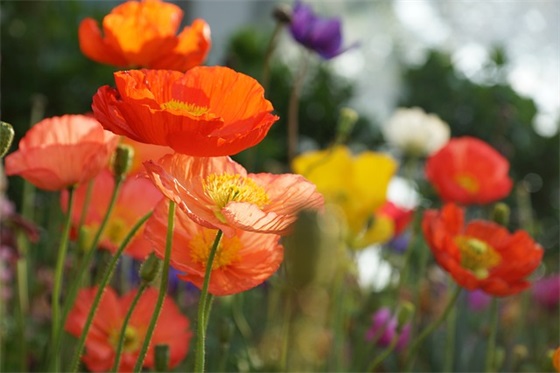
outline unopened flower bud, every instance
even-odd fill
[[[337,134],[336,143],[344,143],[350,134],[359,118],[358,113],[354,110],[350,108],[345,107],[340,110],[338,123],[337,124]]]
[[[125,175],[129,171],[131,167],[134,154],[134,150],[130,145],[119,144],[115,151],[113,162],[113,171],[116,177],[121,177]]]
[[[153,283],[157,279],[159,275],[161,270],[162,264],[160,259],[156,257],[154,253],[151,253],[148,257],[142,264],[140,268],[139,274],[142,281],[148,284]]]
[[[401,328],[409,322],[411,321],[413,316],[415,312],[415,305],[408,301],[404,301],[400,306],[397,313],[397,317],[399,328]]]
[[[158,372],[169,372],[169,367],[170,355],[169,346],[166,344],[157,344],[154,349],[155,371]]]
[[[509,206],[504,203],[500,202],[495,204],[492,213],[492,220],[497,223],[505,227],[509,224],[510,213],[510,209]]]
[[[4,157],[4,156],[8,151],[12,143],[14,136],[14,131],[12,125],[6,122],[0,121],[0,158]]]
[[[274,19],[279,23],[284,24],[290,24],[291,22],[292,15],[291,14],[291,9],[284,5],[280,5],[276,7],[275,8],[272,14]]]

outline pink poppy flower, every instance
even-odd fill
[[[300,175],[290,174],[277,175],[266,173],[250,174],[239,164],[228,157],[194,157],[176,153],[165,156],[156,163],[150,160],[144,164],[152,181],[163,193],[168,198],[176,203],[196,222],[208,228],[221,229],[228,238],[234,235],[236,229],[265,233],[286,234],[289,230],[290,226],[297,218],[297,213],[303,209],[312,209],[321,207],[324,201],[322,195],[316,191],[315,186]]]

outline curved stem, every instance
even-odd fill
[[[77,348],[76,348],[71,365],[72,372],[76,372],[78,369],[80,360],[88,333],[102,296],[104,290],[111,278],[115,268],[122,253],[128,244],[132,239],[136,233],[153,213],[150,212],[144,216],[134,225],[121,244],[113,256],[110,263],[106,268],[98,288],[80,337]]]
[[[114,363],[111,371],[116,373],[119,366],[126,333],[126,329],[131,316],[139,300],[144,292],[147,288],[148,284],[147,282],[142,282],[135,295],[124,319],[120,332],[116,350]]]
[[[421,334],[415,339],[410,349],[407,357],[406,362],[407,371],[410,371],[414,362],[415,355],[419,347],[423,342],[435,329],[441,325],[446,318],[453,307],[460,293],[462,288],[457,285],[455,290],[445,309],[438,319],[435,320],[423,330]]]
[[[386,359],[395,348],[399,339],[399,334],[396,334],[391,341],[390,345],[380,354],[376,357],[368,367],[366,371],[369,372],[373,372],[376,367],[384,360]]]
[[[454,367],[455,347],[456,334],[457,320],[457,307],[453,307],[449,314],[446,327],[446,345],[445,352],[444,367],[443,371],[452,372]]]
[[[496,338],[499,321],[499,311],[498,302],[497,298],[493,298],[491,306],[490,315],[490,334],[488,338],[487,352],[486,356],[485,367],[485,372],[495,372],[495,358],[496,342]]]
[[[151,340],[158,319],[162,309],[163,304],[167,291],[167,287],[169,276],[170,257],[172,245],[174,225],[175,203],[171,201],[169,203],[168,222],[165,253],[164,257],[158,297],[156,305],[146,333],[142,347],[134,368],[134,372],[140,372],[142,368]]]
[[[69,199],[66,217],[61,240],[59,246],[55,271],[55,275],[52,299],[52,323],[51,342],[55,346],[57,345],[54,344],[61,333],[60,301],[60,297],[63,274],[64,262],[65,262],[71,224],[71,214],[74,202],[75,191],[75,187],[69,187]],[[59,362],[58,349],[55,349],[50,357],[52,366],[54,370],[58,370]]]
[[[195,363],[195,372],[204,372],[205,362],[205,341],[207,322],[207,318],[209,317],[208,290],[212,269],[214,258],[222,236],[222,231],[220,230],[217,234],[209,254],[206,266],[203,284],[199,301],[198,312],[197,335]]]

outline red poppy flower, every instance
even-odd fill
[[[213,265],[209,286],[209,293],[220,296],[233,294],[248,290],[262,283],[276,272],[283,259],[283,246],[279,244],[280,235],[256,233],[240,230],[236,230],[234,235],[230,237],[223,237],[217,250]],[[175,222],[171,255],[171,265],[176,269],[185,273],[179,277],[185,280],[191,282],[201,289],[209,253],[217,233],[216,229],[208,229],[196,223],[182,210],[176,209]],[[163,200],[157,206],[152,216],[146,224],[145,236],[153,245],[154,251],[158,256],[163,258],[165,251],[169,200]]]
[[[144,163],[150,178],[166,197],[175,202],[196,222],[208,228],[221,229],[228,238],[234,236],[236,229],[265,233],[285,234],[296,219],[299,211],[305,208],[319,208],[323,203],[323,197],[315,190],[315,186],[300,175],[290,174],[273,175],[268,173],[248,174],[242,166],[228,157],[192,157],[176,153],[165,156],[156,163],[151,161]]]
[[[483,204],[490,203],[505,197],[510,193],[513,185],[512,180],[508,177],[509,161],[489,145],[481,140],[471,137],[463,137],[450,140],[445,146],[428,158],[425,170],[427,178],[435,188],[442,199],[447,202],[454,202],[464,204]]]
[[[117,345],[124,319],[137,290],[133,290],[120,298],[112,288],[106,288],[86,339],[85,350],[82,360],[90,371],[99,372],[110,370],[114,362]],[[154,368],[154,346],[158,344],[165,344],[169,346],[170,356],[169,367],[172,368],[178,365],[186,356],[192,334],[189,329],[189,319],[183,315],[170,297],[166,296],[163,305],[159,319],[153,334],[151,343],[144,362],[144,367]],[[135,364],[144,340],[145,336],[158,296],[158,291],[150,287],[142,294],[126,328],[119,370],[129,372],[133,370]],[[81,290],[65,324],[65,331],[74,336],[79,337],[86,322],[87,317],[97,291],[95,287]]]
[[[190,27],[185,27],[180,34],[176,35],[180,25],[183,15],[181,8],[176,5],[155,0],[144,0],[140,1],[128,1],[114,8],[103,20],[103,36],[96,21],[91,18],[87,18],[82,21],[79,28],[79,40],[81,52],[93,60],[101,63],[124,67],[143,67],[157,69],[165,69],[185,71],[202,63],[205,59],[210,48],[210,30],[208,25],[203,19],[196,19]]]
[[[515,294],[525,289],[530,285],[525,279],[539,266],[544,251],[526,232],[521,230],[511,234],[503,227],[493,222],[481,220],[474,220],[464,226],[464,210],[453,204],[447,204],[440,211],[434,210],[429,210],[425,212],[422,223],[422,227],[425,238],[439,265],[447,271],[459,285],[469,290],[480,289],[489,294],[496,296],[505,296]]]
[[[118,144],[118,137],[107,131],[93,118],[82,115],[66,115],[44,119],[36,124],[28,131],[19,143],[19,149],[6,157],[6,175],[19,175],[39,188],[52,191],[61,190],[76,184],[90,180],[98,174],[108,164],[110,157]]]
[[[117,89],[106,86],[100,88],[93,98],[93,109],[95,116],[106,129],[140,142],[171,147],[177,152],[197,156],[218,156],[235,154],[260,142],[278,117],[271,114],[272,104],[264,98],[264,90],[257,81],[250,77],[225,67],[196,67],[184,73],[165,70],[132,70],[114,73]]]
[[[153,210],[163,196],[159,190],[146,178],[138,178],[132,177],[125,180],[122,185],[113,210],[103,233],[99,246],[114,253],[137,221],[149,212]],[[93,189],[84,222],[84,228],[87,233],[87,238],[93,239],[106,213],[115,185],[114,177],[109,170],[104,170],[94,180]],[[143,229],[140,229],[125,249],[125,253],[139,260],[144,260],[148,254],[152,252],[151,244],[142,236]],[[73,227],[78,226],[84,206],[88,187],[88,183],[79,186],[75,192],[75,205],[71,216]],[[62,193],[61,198],[62,207],[66,212],[68,193]]]

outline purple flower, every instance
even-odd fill
[[[553,309],[558,306],[560,299],[560,274],[555,274],[547,277],[535,282],[532,289],[533,297],[536,301],[546,308]]]
[[[386,347],[390,345],[392,340],[397,337],[398,329],[398,322],[396,317],[392,315],[390,310],[384,306],[372,315],[372,325],[366,333],[365,338],[367,342],[374,342],[381,347]],[[407,323],[401,328],[396,347],[395,347],[397,351],[401,351],[409,343],[411,323]]]
[[[480,290],[475,290],[473,291],[469,291],[467,295],[467,301],[470,309],[474,311],[481,311],[485,309],[490,303],[493,297]]]
[[[310,6],[304,5],[300,1],[296,1],[291,18],[290,30],[294,39],[307,48],[313,50],[325,59],[330,59],[335,57],[352,47],[342,48],[341,22],[339,18],[323,18],[316,16]]]

